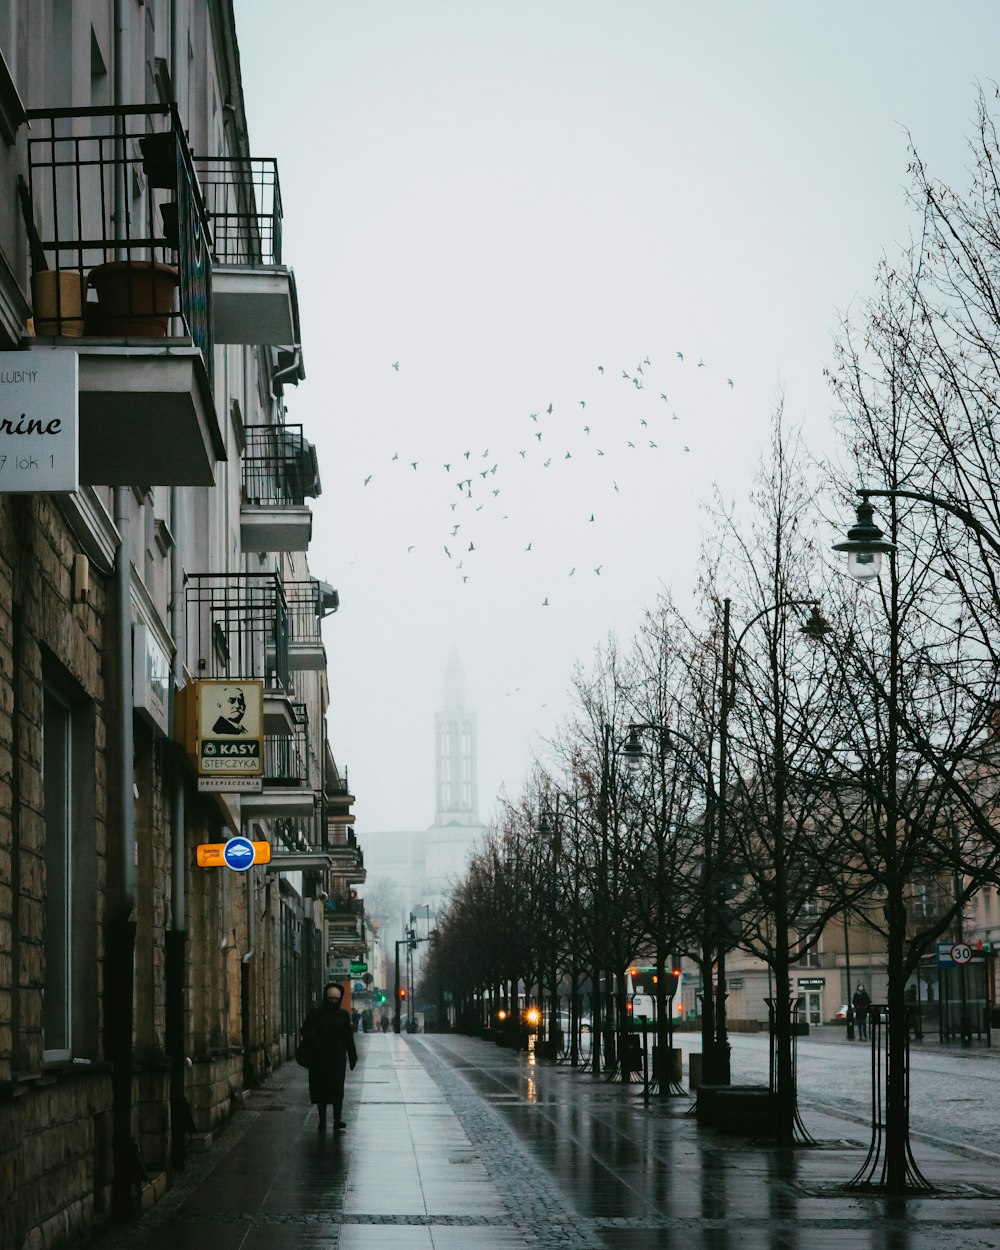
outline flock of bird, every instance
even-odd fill
[[[683,454],[692,451],[680,432],[684,426],[665,389],[659,391],[657,403],[665,405],[660,418],[645,408],[646,415],[619,420],[613,436],[587,416],[587,399],[578,399],[575,419],[570,422],[551,402],[525,414],[522,435],[507,453],[469,447],[458,450],[437,464],[393,450],[387,470],[431,471],[459,497],[447,493],[447,527],[442,531],[439,553],[465,585],[476,575],[477,543],[476,515],[487,509],[498,514],[501,521],[511,520],[509,499],[517,496],[507,485],[512,466],[547,470],[587,457],[598,461],[613,451],[652,455],[670,446]],[[644,391],[653,374],[652,361],[647,354],[630,370],[621,368],[619,380],[634,394]],[[381,479],[384,471],[375,466],[363,478],[364,488]],[[580,519],[589,525],[598,523],[596,509]],[[574,563],[565,572],[570,579],[585,570]],[[601,576],[602,562],[589,568],[589,576]],[[614,494],[622,493],[617,478],[609,479]],[[528,556],[535,549],[533,539],[521,550]],[[674,359],[683,366],[684,352],[676,351]],[[401,362],[393,361],[390,368],[398,375]],[[405,548],[410,555],[419,548],[415,542]],[[596,365],[598,375],[608,376],[603,365]],[[550,596],[546,595],[539,606],[550,607]],[[694,369],[707,368],[700,357]],[[727,377],[724,384],[732,391],[734,382]]]

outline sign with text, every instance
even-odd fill
[[[77,353],[60,349],[49,352],[37,351],[4,353],[0,359],[0,493],[71,492],[79,490],[79,397]]]
[[[263,701],[263,682],[259,680],[200,679],[189,683],[177,693],[176,733],[195,767],[200,791],[252,793],[261,791],[264,770]]]
[[[254,864],[266,864],[270,862],[271,854],[270,844],[265,841],[252,841],[238,836],[224,843],[211,843],[199,844],[196,848],[196,862],[199,867],[219,867],[226,866],[239,870],[247,868]]]

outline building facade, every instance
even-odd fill
[[[294,274],[281,251],[282,206],[276,161],[256,157],[248,144],[234,12],[230,0],[0,0],[0,535],[0,1244],[17,1249],[65,1244],[108,1215],[127,1218],[164,1191],[187,1150],[206,1146],[244,1095],[294,1050],[298,1025],[326,975],[327,903],[364,878],[346,778],[325,731],[329,694],[323,624],[339,607],[337,593],[310,570],[311,502],[322,486],[314,449],[294,419],[294,387],[305,379]]]

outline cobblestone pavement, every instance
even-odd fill
[[[822,1107],[805,1098],[806,1121],[819,1142],[816,1148],[782,1152],[701,1128],[688,1114],[687,1097],[644,1106],[641,1092],[464,1036],[360,1036],[361,1064],[348,1081],[345,1133],[319,1135],[301,1069],[287,1064],[251,1099],[209,1153],[192,1157],[170,1192],[135,1226],[108,1229],[95,1240],[97,1250],[548,1250],[555,1247],[598,1250],[1000,1250],[1000,1158],[922,1141],[920,1163],[939,1187],[934,1195],[898,1202],[847,1194],[840,1186],[860,1165],[868,1139],[860,1114],[849,1120],[826,1109],[841,1102],[838,1085]],[[816,1065],[818,1087],[863,1080],[864,1053],[811,1042],[799,1052],[803,1073]],[[739,1038],[734,1041],[734,1077],[749,1077],[766,1052],[766,1039]],[[989,1059],[966,1065],[984,1081],[996,1070]],[[936,1056],[950,1072],[951,1056]]]

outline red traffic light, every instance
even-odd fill
[[[399,992],[400,999],[405,999],[407,995],[407,992],[405,988],[401,988]]]

